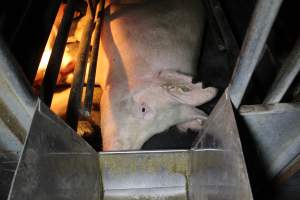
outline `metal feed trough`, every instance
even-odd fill
[[[47,106],[28,91],[25,79],[18,70],[20,68],[1,39],[0,42],[0,64],[1,68],[0,79],[1,86],[0,95],[0,136],[0,197],[8,200],[35,199],[148,199],[187,199],[194,200],[217,199],[253,199],[252,195],[238,130],[235,115],[241,118],[254,140],[261,157],[266,163],[266,169],[270,177],[278,177],[282,180],[291,176],[299,170],[300,137],[300,108],[298,103],[279,103],[300,68],[300,45],[296,45],[270,90],[263,104],[259,105],[240,105],[255,68],[264,50],[264,46],[283,0],[258,0],[257,4],[235,67],[235,71],[229,86],[209,116],[203,132],[198,135],[191,150],[143,151],[106,152],[97,153],[63,121],[49,110]],[[86,45],[91,39],[91,29],[87,28],[80,50],[80,58],[77,62],[75,72],[75,83],[72,89],[70,103],[68,107],[68,121],[71,127],[75,126],[78,119],[82,86],[86,62]],[[57,72],[49,72],[48,84],[51,88],[43,88],[42,99],[48,106],[53,94],[53,81],[57,76]],[[69,26],[66,19],[65,25],[60,27],[61,36],[56,40],[64,40],[64,32],[68,32]],[[61,61],[63,48],[58,48],[61,43],[57,42],[57,49],[52,55]],[[98,33],[95,42],[99,42],[101,23],[98,19],[96,29]],[[93,90],[94,73],[90,72],[89,78],[90,90]],[[90,109],[90,97],[86,97],[86,103],[87,113]],[[69,13],[73,13],[72,0],[69,0]],[[96,17],[95,12],[91,11],[91,16]],[[93,54],[98,52],[97,44]],[[90,23],[86,26],[92,27]]]
[[[54,114],[39,100],[37,104],[30,130],[25,142],[13,180],[8,199],[12,200],[31,199],[162,199],[206,199],[210,198],[219,199],[252,199],[252,196],[238,134],[233,112],[228,94],[226,92],[212,113],[204,131],[199,136],[193,149],[189,150],[121,152],[96,153],[92,148],[58,117]]]

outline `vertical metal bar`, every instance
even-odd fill
[[[95,17],[96,9],[97,4],[96,4],[95,0],[88,0],[89,8],[92,16]]]
[[[282,99],[289,87],[290,86],[300,70],[300,38],[298,38],[298,40],[294,48],[281,68],[274,81],[263,103],[268,104],[279,103]]]
[[[230,68],[232,70],[231,73],[233,72],[234,66],[239,53],[239,46],[231,30],[231,28],[219,1],[220,0],[208,0],[208,3],[211,8],[212,11],[215,19],[218,25],[219,29],[224,41],[227,52]]]
[[[210,27],[213,37],[218,47],[218,50],[222,51],[225,50],[225,46],[224,42],[221,37],[217,22],[216,21],[216,16],[214,16],[214,14],[212,10],[213,9],[210,4],[209,0],[204,0],[206,1],[203,1],[206,8],[206,12],[208,23]]]
[[[101,4],[100,15],[96,21],[96,25],[94,34],[95,34],[94,40],[93,42],[93,46],[91,58],[91,62],[89,70],[88,78],[87,83],[85,97],[84,101],[83,114],[85,117],[89,117],[91,113],[93,100],[93,96],[95,80],[96,70],[98,58],[98,54],[100,42],[101,28],[103,23],[104,11],[105,0],[102,0],[100,4]]]
[[[232,78],[230,86],[230,96],[235,107],[238,108],[240,105],[255,68],[259,62],[259,58],[262,53],[265,44],[274,22],[283,0],[259,0],[254,11],[252,18],[245,37],[240,54],[235,67],[235,71]]]
[[[53,23],[58,9],[61,2],[61,0],[41,1],[37,0],[33,0],[31,5],[27,9],[26,13],[20,23],[13,37],[15,37],[10,42],[10,48],[21,66],[26,76],[30,83],[33,83],[38,67],[41,58]],[[10,23],[19,15],[26,6],[22,5],[23,0],[18,0],[16,5],[16,1],[7,1],[10,5],[8,17],[8,28],[15,25]],[[3,36],[10,34],[9,29],[4,31]],[[25,0],[25,2],[29,2],[29,0]],[[5,5],[0,7],[6,7]]]
[[[84,81],[86,70],[86,66],[87,64],[90,45],[91,38],[93,30],[94,24],[94,20],[92,16],[90,14],[90,18],[86,24],[84,28],[84,31],[82,35],[78,54],[74,71],[74,77],[71,88],[68,103],[66,117],[66,121],[70,126],[71,127],[76,130],[78,122],[79,114],[81,107],[81,100]]]
[[[57,78],[60,68],[67,40],[73,17],[75,9],[75,0],[69,0],[65,9],[63,18],[59,28],[51,54],[47,67],[41,88],[40,92],[40,96],[46,105],[50,106],[55,88],[56,86],[56,82]]]

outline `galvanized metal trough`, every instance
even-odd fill
[[[251,191],[234,115],[227,90],[211,114],[204,130],[197,138],[193,149],[189,150],[143,151],[105,152],[97,153],[91,147],[60,119],[47,108],[42,102],[38,101],[32,122],[12,183],[9,194],[8,200],[40,199],[99,199],[189,199],[193,200],[212,199],[252,199]]]

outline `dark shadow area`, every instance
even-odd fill
[[[254,199],[259,200],[270,199],[271,191],[271,180],[266,172],[266,165],[263,159],[261,158],[260,153],[257,149],[256,143],[247,126],[242,117],[236,112],[235,115],[238,126],[243,152],[245,159],[246,164],[249,178]]]

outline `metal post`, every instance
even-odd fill
[[[235,107],[237,108],[239,107],[253,73],[259,61],[260,55],[262,54],[265,44],[283,0],[258,0],[257,4],[254,12],[248,29],[241,49],[240,54],[235,67],[235,71],[232,78],[230,86],[230,96]]]
[[[74,78],[72,84],[69,98],[68,102],[66,118],[67,123],[74,129],[76,130],[77,128],[78,120],[79,116],[79,112],[81,108],[81,100],[84,81],[89,51],[91,38],[93,30],[94,24],[94,20],[92,16],[90,16],[90,18],[85,26],[84,31],[82,35],[78,54],[74,71]]]
[[[285,62],[281,68],[266,97],[263,103],[266,104],[270,104],[279,103],[282,99],[289,87],[290,86],[300,70],[300,38],[298,38],[298,40],[294,48]]]
[[[73,17],[75,9],[75,0],[69,0],[65,9],[64,15],[58,31],[48,64],[47,67],[41,88],[40,92],[40,96],[46,105],[50,106],[53,96],[56,85],[56,82],[57,78],[60,68],[67,40]]]
[[[95,33],[94,31],[95,37],[93,42],[93,46],[91,58],[91,62],[89,70],[88,78],[87,83],[85,97],[84,101],[83,114],[86,117],[90,116],[92,107],[93,100],[93,96],[95,80],[96,70],[98,58],[98,54],[100,42],[101,29],[103,21],[105,0],[102,0],[101,3],[100,15],[96,22]]]
[[[218,26],[224,42],[228,56],[230,71],[232,73],[237,58],[240,50],[237,42],[231,30],[231,28],[228,21],[227,20],[224,12],[219,1],[220,0],[208,0],[208,2],[207,2],[211,8],[212,11],[215,19]]]

